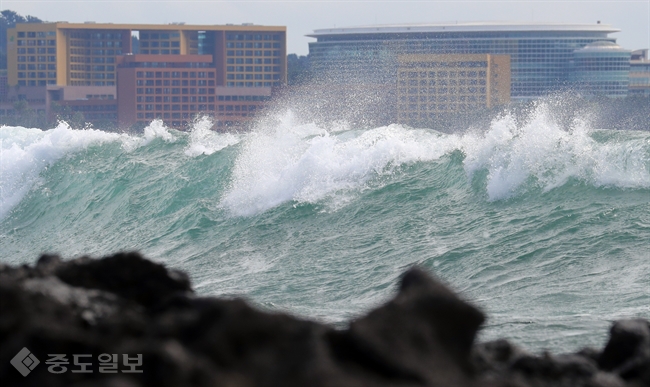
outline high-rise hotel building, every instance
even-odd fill
[[[397,102],[395,112],[396,122],[418,125],[435,119],[442,114],[464,112],[506,104],[510,102],[510,57],[506,55],[474,54],[457,55],[453,54],[442,55],[430,54],[412,54],[398,56],[397,91]]]
[[[201,112],[223,112],[224,120],[228,109],[228,121],[248,120],[252,116],[247,104],[246,111],[234,108],[231,99],[236,96],[244,101],[256,99],[255,110],[263,108],[274,88],[286,85],[286,27],[279,26],[237,25],[194,25],[174,24],[162,25],[58,22],[37,24],[18,24],[8,31],[8,86],[28,88],[45,87],[47,91],[46,100],[80,106],[85,104],[80,100],[96,98],[133,100],[132,104],[115,102],[120,123],[128,126],[136,122],[149,122],[153,118],[168,119],[173,126],[182,126],[191,116]],[[65,94],[88,96],[71,102],[65,100]],[[119,80],[121,68],[132,85]],[[65,88],[74,88],[74,93],[66,92]],[[139,94],[125,96],[122,92]]]
[[[615,45],[616,39],[608,35],[621,31],[606,24],[485,23],[474,23],[392,25],[321,29],[307,35],[317,40],[308,44],[313,72],[333,74],[330,80],[346,82],[363,79],[377,79],[383,82],[396,82],[400,55],[427,54],[448,55],[488,54],[493,55],[506,55],[510,57],[510,95],[513,100],[527,100],[541,97],[550,93],[570,87],[573,61],[581,62],[587,53],[583,48],[590,45],[603,48],[608,44]],[[622,77],[618,65],[611,74],[611,79],[602,80],[608,88],[598,90],[614,97],[626,96],[619,91],[627,89],[627,80]],[[600,77],[608,78],[610,54],[596,57],[602,61]],[[616,59],[629,60],[630,51],[620,50],[615,53]]]

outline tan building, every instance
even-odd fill
[[[8,123],[13,124],[13,118],[19,118],[19,113],[15,108],[17,102],[24,101],[28,104],[27,109],[34,111],[42,121],[39,125],[47,125],[47,122],[54,124],[58,118],[67,120],[75,113],[79,113],[84,122],[93,122],[98,124],[117,123],[117,109],[116,86],[62,86],[50,85],[45,87],[33,86],[20,86],[10,87],[4,99],[0,101],[0,124]]]
[[[397,122],[412,124],[434,120],[446,114],[489,108],[509,103],[511,86],[510,55],[472,54],[411,54],[398,56],[397,89]]]
[[[175,127],[181,127],[183,121],[187,122],[200,111],[208,112],[207,103],[212,102],[212,112],[214,108],[216,77],[216,71],[212,63],[212,57],[208,55],[157,55],[145,54],[120,56],[118,66],[118,93],[120,97],[118,101],[118,114],[119,122],[130,124],[138,122],[148,123],[155,119],[162,119],[169,124]],[[183,110],[183,101],[185,105]]]
[[[628,96],[645,97],[650,97],[650,60],[648,60],[648,49],[634,50],[631,56],[629,76],[629,89]]]
[[[195,114],[204,113],[230,117],[234,121],[247,121],[259,109],[261,100],[268,101],[272,89],[286,84],[286,27],[277,26],[237,25],[194,25],[174,24],[162,25],[58,22],[38,24],[17,24],[15,28],[8,30],[8,62],[7,85],[11,88],[47,88],[50,101],[70,105],[88,117],[119,118],[119,123],[126,126],[155,117],[170,121],[170,126],[182,126]],[[172,71],[174,66],[185,68],[178,79],[163,76]],[[123,91],[132,91],[137,94],[121,94],[118,85],[118,74],[120,70],[127,79],[119,82]],[[179,100],[176,107],[182,110],[171,112],[171,98]],[[172,95],[172,83],[179,83],[179,95]],[[237,97],[238,103],[230,107],[225,101]],[[144,89],[138,82],[152,83],[154,87]],[[106,104],[99,101],[110,98],[119,100]],[[97,88],[112,88],[107,92],[97,92]],[[148,104],[135,102],[137,98],[146,99]],[[162,72],[157,66],[171,66]],[[220,96],[224,102],[220,108],[218,103]],[[200,79],[198,73],[210,75]],[[143,72],[152,76],[137,76]],[[113,110],[128,109],[117,113]],[[96,110],[102,113],[88,113]],[[192,90],[198,94],[191,95]]]
[[[33,23],[17,24],[15,28],[8,30],[8,86],[43,86],[47,85],[70,86],[116,86],[116,56],[133,54],[132,35],[139,36],[139,53],[159,55],[211,55],[218,72],[217,81],[219,85],[236,87],[279,86],[286,82],[286,27],[246,25],[186,25],[172,24],[166,25],[75,23],[58,22],[37,24]]]
[[[155,119],[161,119],[174,128],[180,128],[199,114],[205,114],[216,118],[218,126],[231,126],[248,120],[267,105],[272,93],[272,87],[231,87],[217,86],[216,71],[210,55],[170,55],[139,54],[118,57],[118,81],[117,92],[120,96],[118,104],[119,122],[125,124],[148,123]]]

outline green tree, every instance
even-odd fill
[[[36,17],[28,15],[25,17],[11,10],[0,11],[0,69],[7,69],[7,30],[10,28],[14,28],[19,23],[42,23],[43,21]]]
[[[289,54],[287,57],[287,81],[289,86],[293,86],[303,84],[308,82],[311,78],[309,56],[299,56],[296,54]]]

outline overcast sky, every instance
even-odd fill
[[[650,48],[650,0],[566,1],[530,0],[504,1],[482,0],[465,1],[419,0],[382,1],[316,0],[227,0],[221,1],[205,0],[30,0],[0,0],[0,9],[12,9],[22,15],[32,15],[47,21],[135,23],[156,24],[160,23],[183,22],[187,24],[204,24],[249,23],[286,26],[288,30],[288,53],[308,54],[308,42],[315,40],[304,36],[316,29],[377,24],[494,21],[574,23],[596,23],[599,19],[602,24],[609,24],[622,31],[611,36],[616,37],[619,44],[628,49]]]

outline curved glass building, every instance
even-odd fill
[[[540,24],[506,23],[460,23],[448,24],[396,25],[321,29],[307,36],[316,38],[315,42],[308,43],[313,72],[328,74],[331,81],[350,82],[371,78],[385,84],[397,79],[398,56],[406,54],[479,54],[510,55],[511,72],[510,95],[513,100],[524,100],[536,98],[571,86],[572,61],[584,55],[575,51],[595,42],[616,42],[609,34],[621,31],[605,24]],[[617,82],[621,74],[612,72],[601,74],[614,76]]]
[[[616,44],[609,41],[596,41],[580,49],[574,51],[570,76],[570,80],[574,87],[584,95],[599,96],[605,96],[615,98],[625,97],[628,93],[631,51],[622,48]]]

